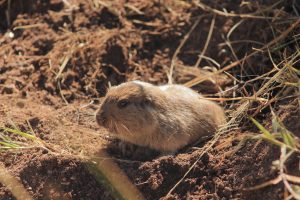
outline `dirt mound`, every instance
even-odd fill
[[[255,135],[259,132],[248,119],[234,118],[231,114],[238,111],[246,102],[249,107],[241,113],[257,118],[267,129],[272,130],[272,110],[288,129],[299,137],[299,95],[297,91],[299,60],[295,54],[298,50],[300,4],[295,1],[280,1],[274,0],[250,2],[240,1],[209,1],[131,0],[127,1],[37,0],[24,1],[16,0],[0,0],[0,30],[0,139],[6,139],[7,133],[2,133],[5,126],[34,135],[41,140],[31,140],[16,136],[10,136],[24,148],[9,150],[0,150],[0,164],[19,180],[34,199],[110,199],[119,198],[116,186],[112,186],[105,173],[98,177],[89,170],[86,163],[94,159],[110,160],[119,167],[146,199],[283,199],[287,193],[283,182],[252,191],[246,190],[275,178],[280,174],[274,164],[280,157],[280,148],[269,143],[258,140],[249,140],[240,148],[240,142],[244,136]],[[93,115],[109,85],[116,85],[125,81],[137,79],[157,84],[167,83],[171,75],[173,82],[187,85],[209,97],[218,97],[219,103],[226,108],[230,119],[236,119],[237,125],[216,140],[207,153],[202,151],[210,140],[182,149],[175,155],[163,156],[149,149],[123,143],[107,136],[107,132],[96,125]],[[286,164],[287,172],[300,177],[297,167],[297,158],[291,157]],[[0,199],[15,199],[11,192],[0,183]],[[116,174],[113,179],[122,181],[121,175]]]

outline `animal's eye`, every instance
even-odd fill
[[[145,105],[148,105],[152,102],[148,99],[145,99],[144,102]]]
[[[120,100],[117,105],[118,105],[119,108],[124,108],[129,105],[130,102],[127,100]]]
[[[144,106],[149,106],[151,104],[151,100],[149,99],[144,99],[141,103],[141,104],[144,108]]]

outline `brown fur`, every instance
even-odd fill
[[[124,83],[109,90],[96,114],[96,121],[102,126],[106,127],[109,131],[122,140],[143,146],[147,146],[162,152],[173,152],[195,141],[201,137],[212,134],[216,131],[219,126],[225,123],[225,115],[223,109],[213,102],[203,99],[202,96],[190,89],[180,85],[160,86],[155,86],[147,83],[136,81]],[[119,102],[124,101],[129,102],[126,107],[121,107]]]

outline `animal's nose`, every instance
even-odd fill
[[[105,112],[101,109],[99,109],[96,113],[96,119],[97,123],[101,126],[105,126],[105,125],[107,122],[107,117]]]

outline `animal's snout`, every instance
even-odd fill
[[[97,122],[100,126],[104,126],[104,128],[107,122],[107,116],[105,112],[101,109],[99,109],[96,113],[96,120]]]

